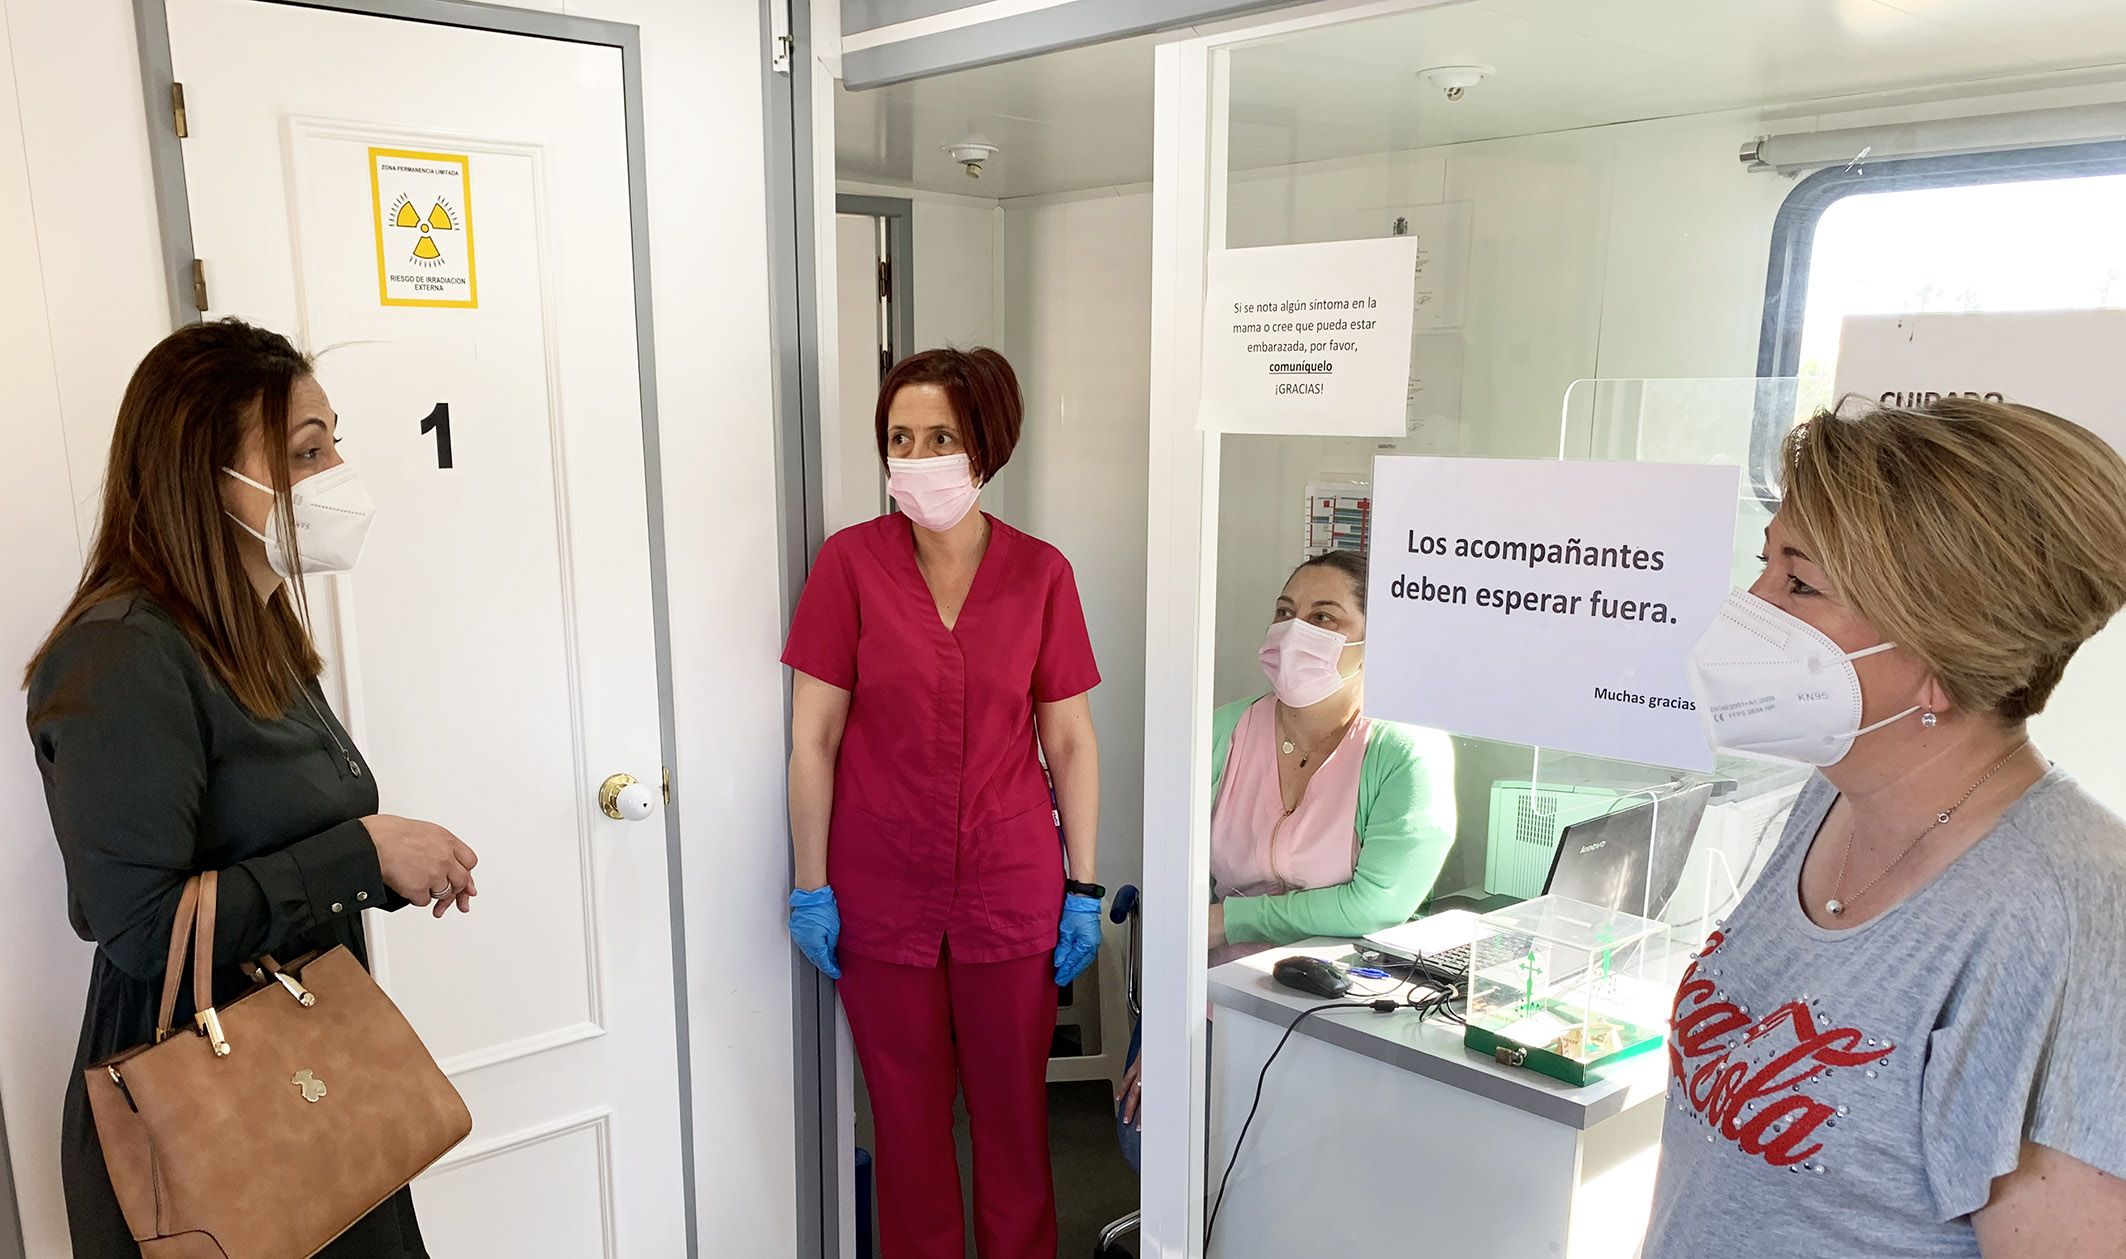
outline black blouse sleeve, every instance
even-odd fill
[[[73,626],[53,645],[31,686],[29,723],[68,880],[73,924],[80,937],[95,941],[120,972],[147,983],[161,979],[178,900],[187,877],[201,871],[197,844],[210,778],[208,730],[194,687],[206,681],[177,633],[124,620],[90,620]],[[358,901],[382,905],[386,896],[374,845],[360,821],[352,820],[220,870],[215,962],[228,964],[276,951],[290,938]]]

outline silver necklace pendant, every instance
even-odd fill
[[[1280,747],[1282,753],[1286,755],[1291,755],[1295,750],[1295,745],[1290,739],[1286,739],[1281,742]]]
[[[1926,837],[1950,822],[1954,813],[1964,807],[1980,788],[2029,745],[2027,740],[2012,749],[1973,783],[1955,804],[1937,814],[1933,823],[1913,837],[1893,861],[1865,885],[1856,895],[1865,896],[1893,870],[1897,868]],[[1848,865],[1851,856],[1855,830],[1849,827],[1834,889],[1841,894],[1844,890]],[[1841,917],[1847,907],[1844,901],[1836,896],[1825,901],[1825,911],[1834,918]]]
[[[331,741],[333,746],[342,756],[352,777],[359,779],[363,776],[363,772],[351,749],[343,743],[314,700],[310,698],[307,687],[297,678],[298,688],[308,706]]]

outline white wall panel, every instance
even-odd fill
[[[1141,192],[1003,205],[1003,265],[1008,353],[1018,370],[1027,403],[1026,433],[1015,461],[1024,487],[1024,527],[1061,549],[1074,567],[1103,680],[1090,699],[1101,746],[1100,881],[1111,888],[1142,881],[1144,673],[1151,313],[1151,197]],[[1119,1074],[1128,1034],[1122,937],[1111,928],[1100,971],[1106,1069]]]

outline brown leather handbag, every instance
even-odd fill
[[[85,1070],[91,1107],[117,1200],[145,1259],[308,1259],[466,1138],[472,1128],[469,1110],[403,1016],[346,947],[337,946],[284,967],[269,956],[245,968],[257,985],[220,1009],[213,1006],[211,978],[218,875],[210,872],[187,881],[174,924],[155,1039]],[[188,934],[193,940],[194,1033],[171,1034]]]

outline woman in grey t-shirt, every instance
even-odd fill
[[[1924,411],[1869,409],[1820,414],[1794,431],[1783,449],[1784,504],[1766,533],[1765,572],[1749,590],[1735,592],[1691,657],[1700,710],[1718,747],[1819,765],[1760,880],[1694,959],[1675,1000],[1661,1171],[1645,1255],[1652,1259],[1717,1256],[2126,1256],[2126,825],[2032,746],[2025,721],[2043,708],[2075,651],[2126,602],[2126,460],[2082,427],[2027,408],[1948,398]]]

